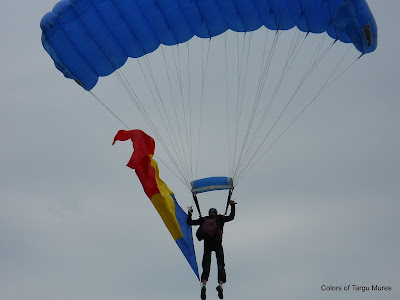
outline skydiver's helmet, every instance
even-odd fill
[[[209,211],[209,215],[210,217],[214,217],[215,218],[216,217],[218,213],[216,209],[214,208],[210,208]]]

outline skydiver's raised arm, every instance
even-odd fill
[[[202,217],[199,218],[195,220],[192,220],[192,212],[194,211],[190,210],[188,211],[187,224],[191,226],[194,225],[200,225],[201,223],[201,221]]]
[[[229,203],[231,207],[231,211],[229,215],[227,216],[222,216],[222,220],[225,222],[228,222],[233,220],[235,216],[235,208],[236,202],[231,200]]]

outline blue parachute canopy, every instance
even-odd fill
[[[233,179],[230,177],[207,177],[209,178],[205,178],[197,180],[191,182],[191,189],[192,193],[200,193],[217,190],[225,190],[234,188],[233,183]]]
[[[364,54],[374,51],[377,46],[377,27],[372,14],[365,0],[278,0],[154,0],[150,1],[136,0],[62,0],[48,13],[41,19],[42,39],[43,46],[52,58],[57,68],[68,78],[73,79],[88,91],[96,85],[99,76],[107,76],[125,64],[128,57],[137,58],[152,52],[161,45],[174,45],[185,42],[193,37],[208,38],[219,35],[229,29],[238,32],[254,31],[263,26],[272,30],[287,30],[295,27],[304,32],[320,33],[325,32],[335,40],[339,40],[345,43],[353,43],[357,50]]]

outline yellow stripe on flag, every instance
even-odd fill
[[[152,157],[154,155],[148,155],[151,159],[151,164],[155,171],[155,177],[157,184],[158,188],[160,192],[156,194],[151,197],[151,201],[158,212],[169,231],[175,241],[178,239],[183,237],[183,235],[175,215],[175,204],[174,200],[171,195],[173,193],[164,182],[160,179],[159,175],[159,171],[157,163]]]

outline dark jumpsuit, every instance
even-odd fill
[[[215,251],[216,255],[218,270],[218,281],[226,282],[226,276],[224,259],[224,255],[222,243],[222,239],[219,240],[215,239],[204,238],[204,248],[203,259],[202,264],[203,272],[201,276],[201,280],[208,280],[210,272],[211,260],[211,255],[212,251]],[[218,219],[221,231],[222,233],[224,224],[225,223],[233,220],[235,216],[235,204],[231,204],[231,213],[227,216],[221,215],[217,215],[216,218]],[[206,218],[210,218],[209,216],[201,217],[196,220],[192,220],[192,213],[189,211],[187,221],[188,225],[201,225]]]

